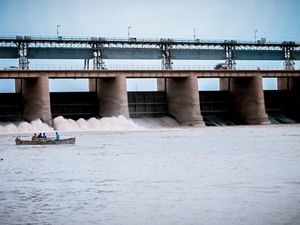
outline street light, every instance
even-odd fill
[[[193,32],[194,42],[196,39],[196,29],[194,27]]]
[[[257,34],[258,30],[256,29],[254,32],[254,38],[256,44]]]
[[[59,31],[60,25],[57,25],[57,38],[59,35]]]
[[[128,29],[128,41],[130,38],[130,29],[133,28],[129,26]]]

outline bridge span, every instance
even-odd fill
[[[243,61],[247,60],[251,61],[256,60],[283,61],[286,69],[295,69],[295,61],[300,60],[300,43],[293,41],[286,41],[276,42],[263,39],[255,41],[225,40],[205,40],[197,39],[181,40],[170,38],[151,39],[149,38],[118,38],[96,37],[66,37],[62,36],[50,37],[42,37],[17,35],[15,36],[6,36],[0,37],[0,59],[19,59],[19,69],[30,69],[30,60],[41,59],[73,59],[84,60],[85,67],[89,68],[89,60],[93,60],[93,69],[105,69],[105,59],[132,60],[161,60],[162,64],[162,69],[171,69],[174,60],[216,60],[225,62],[228,69],[236,69],[236,61]]]
[[[289,77],[291,78],[296,77],[300,77],[300,70],[263,70],[257,69],[259,70],[0,70],[0,78],[10,79],[27,78],[38,78],[44,76],[50,78],[105,78],[123,76],[127,78],[174,78],[194,76],[198,78],[224,78],[247,77],[251,77],[260,76],[264,78],[272,78],[270,77],[285,78]]]

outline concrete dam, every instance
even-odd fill
[[[261,71],[241,71],[235,70],[215,71],[128,71],[35,71],[11,70],[0,72],[0,77],[16,79],[16,93],[0,93],[0,121],[16,121],[25,120],[29,121],[40,119],[50,124],[53,117],[59,116],[75,119],[97,117],[108,117],[122,115],[133,118],[142,117],[152,117],[171,116],[183,125],[218,125],[218,119],[223,125],[238,124],[269,124],[275,115],[283,115],[297,122],[300,114],[300,95],[299,91],[300,71]],[[58,77],[81,78],[89,78],[90,92],[49,92],[49,79]],[[126,80],[134,77],[158,77],[158,92],[127,92]],[[209,76],[220,78],[220,91],[199,91],[197,78]],[[262,78],[272,76],[277,76],[279,90],[264,91],[262,87]],[[286,122],[279,119],[275,122]]]
[[[0,79],[14,79],[16,93],[0,93],[0,121],[16,121],[23,120],[30,121],[38,119],[50,124],[53,118],[60,115],[69,118],[108,117],[122,115],[126,117],[148,117],[171,116],[183,125],[191,125],[196,126],[225,124],[263,124],[287,122],[284,117],[290,118],[292,121],[299,122],[300,116],[300,71],[295,69],[295,61],[300,60],[300,44],[295,42],[268,42],[264,41],[246,42],[241,42],[233,40],[215,41],[160,39],[156,40],[131,38],[127,39],[110,39],[99,37],[81,38],[15,36],[11,37],[0,37],[0,59],[17,59],[20,67],[0,70]],[[37,59],[83,59],[84,67],[80,70],[35,70],[30,67],[30,60]],[[106,68],[105,59],[148,60],[161,60],[161,70],[110,70]],[[89,79],[89,92],[49,93],[49,79],[58,79],[61,78]],[[174,60],[220,60],[224,61],[221,69],[217,68],[210,70],[175,70],[172,65]],[[241,60],[260,60],[281,61],[285,64],[282,70],[265,70],[258,68],[254,70],[238,70],[235,63]],[[157,92],[127,92],[126,79],[133,78],[157,78]],[[199,91],[198,84],[198,78],[219,78],[220,84],[220,91]],[[277,78],[278,90],[264,91],[262,85],[262,78]],[[91,59],[93,63],[92,70],[89,65]]]

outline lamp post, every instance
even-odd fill
[[[257,34],[258,30],[256,29],[254,32],[254,40],[256,44]]]
[[[194,27],[193,32],[193,36],[195,42],[196,39],[196,29]]]
[[[57,25],[57,38],[59,35],[59,31],[60,25]]]
[[[130,29],[133,27],[128,26],[128,41],[130,38]]]

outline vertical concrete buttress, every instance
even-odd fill
[[[122,115],[126,117],[129,117],[128,99],[127,95],[126,78],[125,76],[117,76],[119,77],[109,78],[97,79],[97,91],[99,103],[99,116],[104,117],[110,117],[115,116]]]
[[[231,92],[233,96],[233,110],[235,115],[240,119],[248,124],[271,124],[266,113],[265,106],[263,89],[262,82],[262,76],[256,76],[254,77],[232,78],[231,77],[230,81],[230,86]]]
[[[15,79],[15,93],[21,93],[22,89],[22,79]]]
[[[230,87],[230,85],[229,78],[219,78],[219,81],[220,91],[229,91]]]
[[[50,124],[52,123],[51,108],[50,104],[49,83],[47,76],[43,76],[38,78],[27,78],[22,80],[22,92],[24,104],[23,120],[24,119],[28,121],[32,121],[36,119],[40,119],[44,122]]]
[[[277,89],[280,90],[288,90],[290,89],[289,84],[289,78],[277,78]]]
[[[300,91],[300,79],[297,77],[293,77],[295,78],[277,78],[277,82],[278,90],[287,90],[295,92]]]
[[[97,79],[91,78],[87,81],[89,81],[89,92],[96,92],[96,80]]]
[[[164,78],[157,78],[157,91],[166,91],[166,79]]]
[[[169,78],[167,81],[167,90],[168,108],[169,114],[175,118],[180,124],[185,125],[194,125],[198,126],[200,125],[204,125],[203,119],[200,110],[200,105],[198,85],[197,76],[191,76],[186,78]]]

